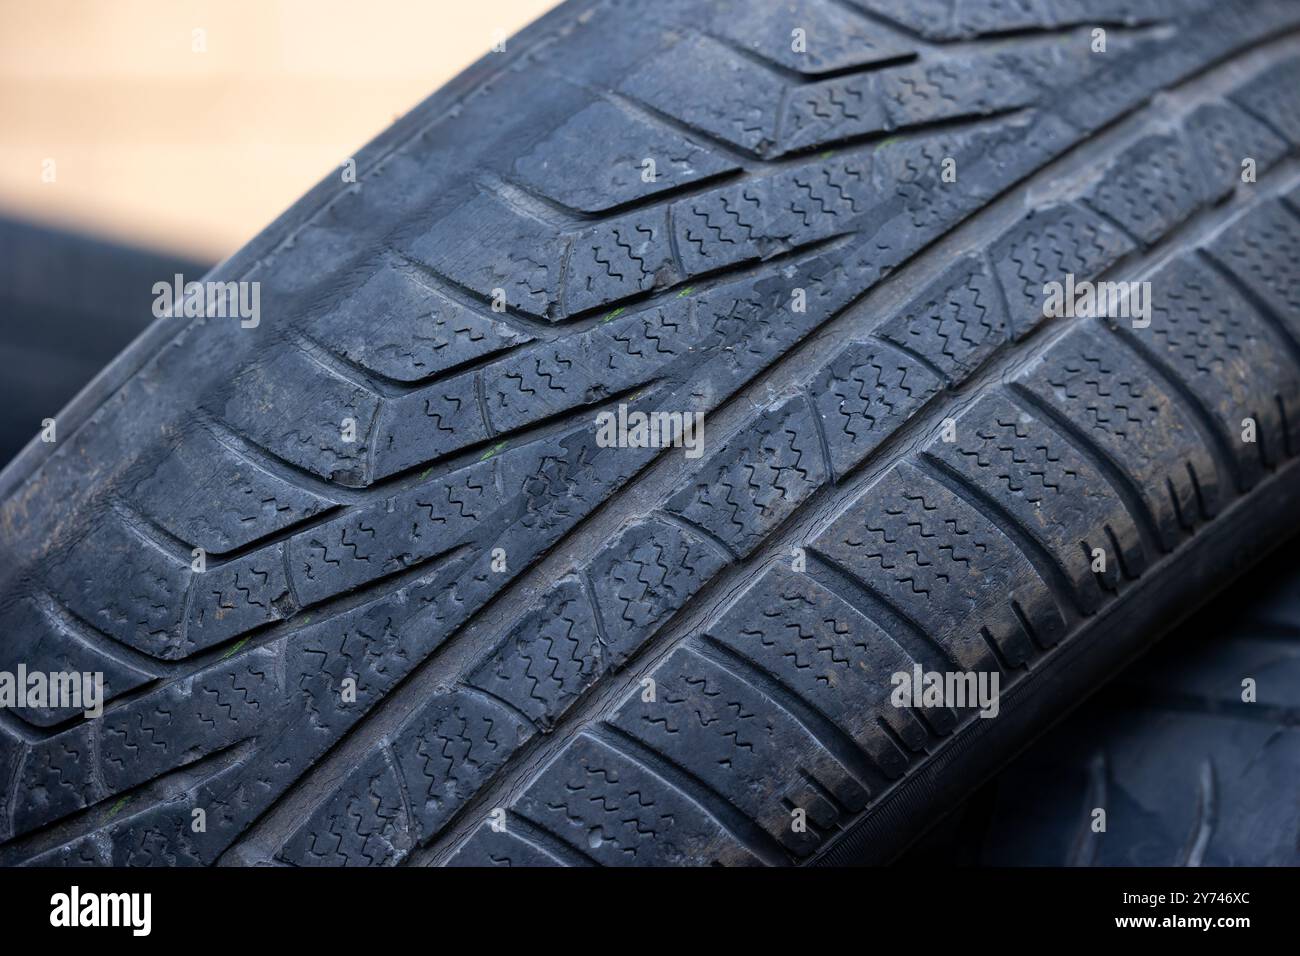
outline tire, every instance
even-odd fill
[[[1150,654],[1000,773],[997,778],[903,857],[908,866],[996,865],[1065,866],[1295,866],[1300,863],[1300,812],[1294,796],[1300,788],[1300,725],[1295,704],[1300,698],[1300,566],[1288,555],[1273,570],[1261,569],[1216,600],[1205,615],[1169,636]],[[1105,811],[1105,830],[1095,829],[1097,808]],[[1253,682],[1254,699],[1243,699],[1247,679]]]
[[[1125,3],[585,1],[563,5],[418,108],[356,158],[357,182],[325,181],[209,279],[260,283],[260,321],[161,319],[60,416],[57,443],[32,445],[0,478],[0,670],[103,671],[111,701],[98,720],[66,708],[0,713],[0,862],[123,864],[769,864],[887,860],[1167,627],[1262,554],[1300,520],[1294,453],[1300,445],[1300,6],[1281,0],[1158,0],[1132,18]],[[1151,322],[1043,317],[1043,287],[1068,275],[1152,283]],[[893,707],[891,677],[913,669],[998,675],[1000,713]],[[605,445],[595,419],[618,409],[706,414],[703,453]]]

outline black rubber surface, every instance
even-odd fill
[[[1294,866],[1300,862],[1300,569],[1294,541],[1173,634],[1055,730],[1036,743],[901,859],[905,865]],[[1105,810],[1104,831],[1093,828],[1097,809]]]
[[[358,183],[324,183],[213,276],[261,282],[261,321],[163,319],[61,416],[58,446],[34,445],[0,477],[0,668],[104,670],[114,701],[97,721],[60,711],[0,713],[0,863],[567,864],[789,863],[824,856],[889,857],[1132,652],[1296,525],[1300,385],[1300,5],[1272,1],[1114,3],[704,2],[570,2],[423,105],[358,158]],[[1152,325],[1042,317],[1044,283],[1075,278],[1152,282]],[[913,668],[999,672],[1001,715],[892,707],[890,676]],[[706,413],[705,455],[599,446],[593,418],[618,407]],[[1256,160],[1259,182],[1241,182],[1242,157]]]

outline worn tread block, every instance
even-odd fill
[[[376,374],[402,382],[414,382],[440,374],[458,366],[532,340],[532,336],[514,329],[485,310],[483,314],[451,299],[416,276],[410,268],[388,266],[377,269],[354,290],[341,298],[309,326],[312,335],[339,355]],[[357,313],[367,316],[364,327],[354,323]]]
[[[962,670],[996,670],[999,665],[990,648],[990,641],[1012,666],[1031,656],[1035,644],[1054,645],[1063,634],[1064,620],[1052,594],[1024,554],[992,523],[965,501],[912,466],[900,463],[871,485],[850,508],[814,539],[810,546],[887,600],[921,628]]]
[[[533,735],[535,730],[504,707],[482,695],[455,689],[438,695],[409,717],[392,737],[392,759],[408,789],[413,826],[420,834],[435,834],[523,743]]]
[[[1170,550],[1185,533],[1218,511],[1221,477],[1184,404],[1157,381],[1154,372],[1129,353],[1097,323],[1080,323],[1019,375],[1020,385],[1057,409],[1059,415],[1074,421],[1082,435],[1131,482],[1153,516],[1163,546]]]
[[[1113,159],[1104,171],[1101,178],[1084,196],[1085,202],[1147,244],[1153,242],[1191,214],[1205,199],[1202,183],[1204,172],[1189,143],[1178,135],[1158,135],[1145,136]]]
[[[697,275],[758,258],[764,258],[848,231],[886,197],[872,179],[870,156],[850,154],[842,158],[834,157],[712,190],[675,203],[670,212],[681,262],[688,275]]]
[[[710,5],[709,28],[711,32],[787,69],[810,75],[859,67],[896,59],[914,52],[916,44],[897,32],[871,23],[826,0],[788,0],[766,5],[757,5],[747,0],[720,0]],[[796,28],[803,31],[804,48],[796,51],[793,32]]]
[[[1089,23],[1100,19],[1109,22],[1121,22],[1134,25],[1187,14],[1213,5],[1214,0],[1150,0],[1137,9],[1124,0],[1043,0],[1051,14],[1059,23]]]
[[[435,481],[419,484],[291,537],[286,543],[288,567],[293,576],[293,593],[305,607],[385,576],[411,568],[462,543],[492,511],[495,503],[497,459],[475,463]],[[530,448],[508,450],[504,455],[530,456]]]
[[[335,792],[330,799],[318,807],[279,852],[281,858],[295,863],[321,866],[388,865],[399,859],[410,845],[410,829],[401,792],[401,784],[383,752],[374,753],[349,775],[357,786]]]
[[[685,297],[662,305],[638,311],[611,310],[596,326],[573,335],[562,345],[546,343],[522,351],[502,361],[483,380],[486,415],[496,433],[504,434],[579,405],[593,404],[672,374],[693,352],[720,346],[722,335],[714,328],[704,328]]]
[[[376,421],[376,433],[373,437],[373,475],[375,479],[385,478],[490,438],[494,434],[481,412],[479,400],[481,371],[468,371],[386,401]]]
[[[197,428],[185,432],[178,443],[129,489],[127,496],[130,505],[175,537],[216,556],[242,547],[337,505],[336,500],[300,486],[272,472],[218,440],[209,429]]]
[[[991,394],[980,399],[954,420],[954,442],[936,439],[927,446],[926,455],[945,463],[1012,515],[1029,536],[1039,541],[1066,573],[1083,608],[1090,613],[1099,609],[1106,592],[1115,590],[1122,569],[1135,576],[1146,564],[1135,522],[1108,481],[1046,422],[1013,403],[1005,394]],[[1093,554],[1098,547],[1108,557],[1104,572],[1092,572]]]
[[[814,377],[809,386],[830,451],[831,463],[837,476],[843,476],[857,466],[941,388],[942,383],[932,372],[905,353],[883,343],[873,341],[849,345]]]
[[[14,833],[23,833],[58,819],[102,799],[105,793],[96,776],[90,772],[89,764],[95,749],[91,736],[94,724],[84,722],[32,744],[14,744],[10,751],[16,755],[16,779],[25,798],[10,811]]]
[[[1211,35],[1193,37],[1181,36],[1183,44],[1173,56],[1161,57],[1156,52],[1161,44],[1155,37],[1139,35],[1135,36],[1109,36],[1105,55],[1091,53],[1086,36],[1076,40],[1074,63],[1077,69],[1072,88],[1075,94],[1061,105],[1062,117],[1074,128],[1089,132],[1098,130],[1126,111],[1125,105],[1137,90],[1163,87],[1174,82],[1194,69],[1195,64],[1212,55],[1219,38]],[[1126,64],[1121,75],[1114,68],[1117,58]],[[1211,29],[1211,25],[1203,24],[1203,28]]]
[[[1288,139],[1292,145],[1300,146],[1300,105],[1292,93],[1300,84],[1300,56],[1275,65],[1258,75],[1232,94],[1231,98],[1242,108],[1270,125]]]
[[[853,810],[865,805],[867,794],[862,785],[791,716],[742,679],[684,648],[675,651],[651,673],[657,686],[655,702],[645,702],[639,689],[623,701],[608,722],[663,755],[668,761],[704,783],[750,817],[791,852],[804,857],[820,843],[817,826],[830,827],[840,816],[840,806]],[[804,809],[812,825],[803,834],[793,829],[791,810]],[[837,807],[820,794],[822,789],[834,795]]]
[[[1044,0],[991,0],[985,3],[976,4],[955,0],[954,19],[955,30],[962,35],[975,35],[1045,27],[1054,22],[1051,13],[1043,9]]]
[[[880,91],[880,80],[875,73],[834,79],[798,87],[789,91],[781,121],[782,131],[781,151],[790,153],[891,129],[893,124]]]
[[[215,788],[247,770],[249,747],[242,745],[185,766],[110,804],[102,801],[88,811],[93,825],[80,835],[37,854],[29,863],[38,866],[201,866],[229,835],[237,813],[247,810],[248,798],[229,800],[217,796]],[[204,810],[208,829],[196,833],[193,827],[195,809]]]
[[[284,692],[275,649],[259,647],[248,654],[218,662],[197,674],[188,686],[175,684],[105,714],[100,734],[98,772],[108,792],[114,793],[153,778],[162,772],[259,734],[276,717]]]
[[[1242,160],[1247,157],[1255,159],[1257,176],[1262,175],[1287,153],[1288,145],[1266,126],[1244,111],[1230,104],[1217,102],[1202,105],[1192,112],[1185,122],[1187,133],[1204,159],[1207,195],[1210,200],[1217,200],[1233,191],[1242,183]]]
[[[142,540],[140,531],[122,514],[112,513],[69,549],[66,559],[50,568],[47,584],[57,600],[90,626],[145,654],[169,661],[186,655],[178,616],[184,605],[183,598],[194,577],[189,564],[162,552],[154,542]]]
[[[560,203],[587,213],[597,213],[739,169],[736,164],[690,139],[634,115],[612,103],[598,100],[574,115],[513,163],[520,181]],[[582,157],[584,176],[572,176],[575,155]],[[647,179],[644,160],[654,160],[654,177]]]
[[[794,397],[764,412],[711,456],[691,487],[684,488],[669,500],[667,509],[701,526],[741,556],[746,555],[827,479],[814,423],[803,398]]]
[[[1066,203],[1032,212],[994,244],[990,254],[1006,295],[1015,337],[1019,339],[1044,320],[1045,297],[1044,284],[1051,282],[1065,283],[1067,274],[1073,274],[1077,280],[1091,280],[1135,246],[1130,239],[1095,213],[1078,204]]]
[[[905,772],[912,754],[923,749],[929,740],[925,725],[908,711],[894,707],[890,702],[892,674],[911,671],[915,661],[878,625],[806,575],[778,566],[767,569],[719,619],[708,626],[704,634],[760,667],[836,725],[860,747],[885,778],[897,778]],[[934,707],[920,716],[939,733],[949,732],[955,724],[953,711]],[[906,745],[906,751],[898,746],[882,722]]]
[[[940,40],[955,39],[960,35],[953,22],[954,10],[954,0],[849,0],[853,5],[914,30],[929,40]]]
[[[879,329],[882,337],[922,356],[945,373],[949,385],[957,385],[1010,338],[1009,327],[997,282],[981,256],[970,255],[954,263],[920,293],[902,306]]]
[[[72,812],[258,734],[275,717],[283,692],[273,650],[260,647],[236,659],[217,662],[192,676],[187,682],[166,684],[149,694],[109,710],[98,720],[79,723],[26,745],[18,780],[28,798],[15,807],[14,826],[20,832],[46,824]]]
[[[1144,346],[1175,371],[1188,390],[1208,407],[1213,424],[1233,453],[1247,486],[1259,481],[1267,468],[1275,467],[1300,447],[1300,372],[1280,337],[1227,282],[1189,256],[1170,262],[1151,277],[1153,297],[1150,329],[1119,330]],[[1247,417],[1256,422],[1256,442],[1250,443],[1241,440]]]
[[[154,675],[113,652],[107,641],[101,646],[98,637],[88,639],[83,629],[73,625],[48,606],[52,602],[28,598],[0,611],[0,672],[17,676],[20,665],[31,673],[76,675],[77,685],[82,685],[81,674],[103,674],[102,704],[153,679]],[[27,723],[48,728],[84,713],[88,708],[47,706],[14,708],[8,711]],[[0,781],[9,779],[0,763]]]
[[[873,153],[873,167],[877,181],[892,194],[888,211],[895,214],[877,234],[877,241],[893,237],[886,231],[891,226],[903,234],[897,238],[901,260],[907,251],[918,248],[944,231],[944,224],[958,221],[975,209],[986,199],[982,182],[972,188],[952,188],[955,183],[944,183],[942,178],[945,160],[961,157],[980,164],[982,158],[1003,171],[1009,169],[997,156],[997,148],[1003,135],[1018,138],[1027,128],[1009,122],[969,132],[945,132],[914,138],[884,141]],[[967,170],[967,179],[977,179]]]
[[[679,120],[708,136],[720,138],[742,149],[758,154],[768,151],[775,143],[777,119],[776,105],[780,100],[784,83],[777,75],[750,62],[716,41],[694,34],[684,39],[628,77],[619,87],[621,92]],[[706,75],[712,79],[709,84],[699,84],[698,77]]]
[[[607,648],[611,665],[618,666],[634,653],[657,626],[682,607],[692,594],[727,561],[712,548],[674,525],[656,517],[635,523],[625,530],[593,559],[588,569],[600,615],[606,629]]]
[[[373,479],[368,467],[371,428],[382,399],[368,388],[327,371],[302,348],[291,348],[245,370],[235,378],[223,403],[212,410],[216,417],[240,435],[285,460],[316,475],[349,487],[363,487]],[[345,422],[352,421],[355,438],[349,442],[345,436]]]
[[[891,129],[966,116],[981,115],[1028,105],[1037,100],[1038,92],[1028,86],[1014,72],[999,68],[999,60],[984,53],[967,56],[954,56],[932,65],[921,63],[882,72],[879,76],[880,90]]]
[[[769,184],[760,181],[717,190],[679,202],[673,208],[672,218],[679,255],[688,274],[697,275],[763,256],[765,248],[773,247],[767,225],[767,199]]]
[[[1266,306],[1288,330],[1293,341],[1300,341],[1300,213],[1275,200],[1262,207],[1251,210],[1212,240],[1207,247],[1210,253],[1251,289],[1253,294],[1263,299]]]
[[[670,227],[665,210],[634,212],[589,228],[574,236],[568,258],[564,293],[565,311],[572,315],[632,296],[656,287],[671,284],[679,278],[673,259]]]
[[[288,618],[297,611],[446,554],[471,536],[497,503],[498,469],[536,468],[554,444],[538,443],[511,449],[427,483],[416,483],[370,505],[358,507],[336,518],[193,575],[183,644],[178,653],[186,656],[267,623]]]
[[[212,647],[227,639],[288,616],[296,609],[286,572],[285,543],[277,543],[192,576],[188,612],[180,654],[186,656]]]
[[[568,240],[544,224],[513,210],[496,196],[480,193],[404,245],[403,253],[480,296],[486,304],[492,302],[496,289],[502,289],[507,309],[551,321],[559,318],[556,305],[564,253]]]
[[[581,583],[576,578],[567,578],[548,593],[538,608],[522,618],[499,646],[470,672],[468,682],[512,706],[519,712],[525,714],[543,731],[551,729],[559,715],[606,671],[604,648],[600,641],[594,616]]]
[[[700,806],[645,767],[588,735],[580,734],[533,780],[511,809],[573,846],[574,850],[604,865],[643,866],[667,866],[707,860],[718,865],[746,865],[756,861]]]

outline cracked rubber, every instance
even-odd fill
[[[326,181],[210,277],[261,282],[261,321],[162,319],[60,415],[56,444],[33,443],[0,477],[0,669],[104,671],[112,700],[100,720],[61,710],[0,712],[0,864],[766,864],[888,860],[1073,703],[1296,524],[1300,392],[1300,7],[1284,0],[1152,0],[1134,17],[1128,3],[815,0],[782,3],[588,0],[563,5],[416,109],[357,157],[357,182]],[[892,707],[890,675],[913,668],[1001,672],[1001,715]],[[1043,318],[1042,286],[1065,278],[1151,281],[1152,323]],[[617,407],[706,413],[704,455],[599,445],[593,418]]]

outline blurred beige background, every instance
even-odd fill
[[[0,213],[216,261],[233,252],[319,180],[407,110],[489,50],[500,31],[511,35],[555,5],[557,0],[0,0]]]

